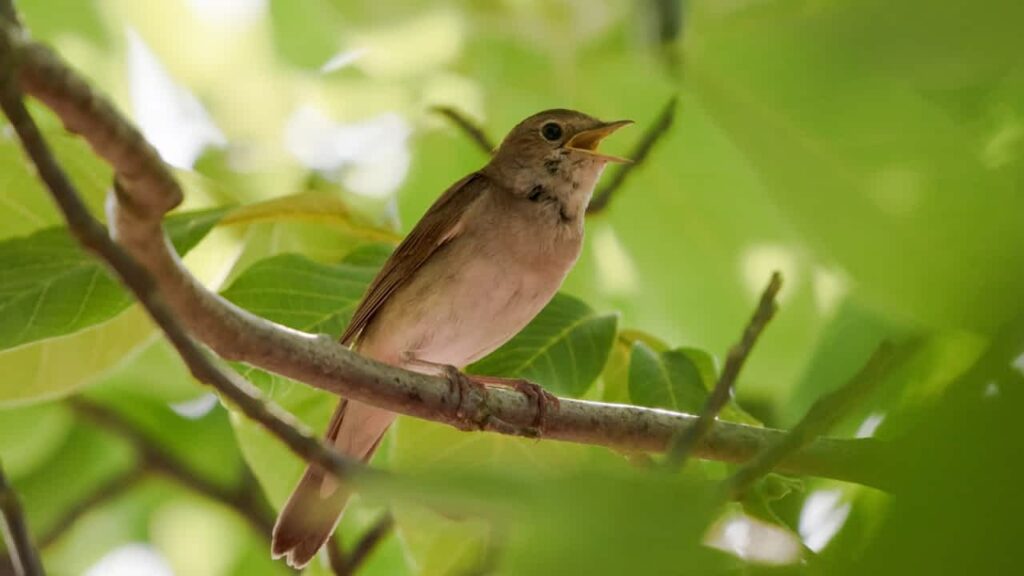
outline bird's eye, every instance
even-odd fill
[[[562,127],[558,124],[554,122],[548,122],[541,127],[541,133],[544,138],[549,141],[557,141],[562,137],[563,133]]]

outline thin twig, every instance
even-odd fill
[[[351,552],[347,554],[343,551],[339,537],[335,536],[328,546],[328,552],[330,564],[335,576],[350,576],[354,575],[379,543],[390,533],[394,525],[394,519],[392,514],[388,512],[381,516],[361,537],[353,548]]]
[[[5,543],[14,567],[15,574],[19,576],[42,576],[44,572],[36,549],[32,542],[18,497],[8,482],[1,465],[0,468],[0,521]]]
[[[488,419],[468,420],[459,406],[457,394],[446,379],[411,372],[362,357],[340,345],[332,338],[315,336],[289,329],[247,312],[205,289],[184,267],[169,247],[160,225],[164,213],[176,204],[178,188],[167,185],[174,178],[162,163],[151,161],[150,147],[130,123],[53,52],[3,29],[3,41],[19,49],[19,79],[25,89],[57,114],[70,131],[82,135],[95,151],[114,168],[122,185],[109,205],[109,218],[120,242],[152,274],[179,322],[223,358],[245,362],[322,389],[400,413],[460,427],[494,428],[488,422],[502,421],[526,428],[537,420],[537,404],[516,390],[493,389],[484,396],[468,398]],[[562,398],[558,410],[548,410],[543,438],[600,445],[623,450],[664,451],[670,439],[693,425],[695,417],[663,410]],[[885,447],[874,441],[820,439],[782,464],[779,470],[878,485],[886,482],[886,475],[861,464]],[[693,451],[701,458],[739,462],[754,456],[783,432],[718,421]],[[309,438],[290,442],[310,443]]]
[[[731,398],[736,380],[742,367],[753,348],[759,336],[774,315],[777,308],[775,299],[782,285],[782,278],[780,272],[774,272],[760,299],[759,303],[747,325],[739,342],[730,349],[726,362],[715,386],[707,399],[700,415],[694,425],[676,438],[669,447],[665,465],[672,470],[681,467],[695,447],[709,431],[717,416]]]
[[[269,538],[273,523],[272,513],[246,476],[237,487],[227,488],[213,483],[194,471],[150,438],[146,434],[115,411],[96,403],[79,398],[72,398],[69,403],[75,412],[130,443],[140,458],[142,470],[160,473],[185,487],[214,501],[221,503],[233,509],[249,522],[255,531],[265,537]]]
[[[434,106],[432,110],[448,118],[454,125],[465,133],[477,146],[481,150],[488,156],[492,155],[495,148],[494,142],[479,125],[458,110],[454,108],[446,106]]]
[[[91,215],[74,187],[58,164],[26,108],[14,77],[14,41],[4,25],[4,34],[0,35],[0,105],[10,121],[26,153],[36,167],[39,176],[51,193],[71,232],[79,243],[105,262],[133,293],[178,352],[196,379],[212,386],[250,418],[265,427],[298,455],[321,466],[339,477],[349,477],[361,467],[299,428],[293,417],[263,400],[256,388],[237,374],[223,369],[216,365],[185,331],[163,300],[152,277],[136,260],[111,240],[102,224]]]
[[[655,121],[645,133],[628,157],[632,160],[632,163],[622,166],[612,174],[610,179],[596,191],[587,209],[587,215],[599,213],[606,208],[615,194],[622,186],[630,174],[645,161],[655,144],[668,132],[674,121],[678,98],[674,95],[665,104]]]
[[[770,472],[786,458],[798,452],[814,439],[828,430],[839,419],[868,394],[878,384],[889,367],[894,356],[893,347],[883,342],[860,371],[844,386],[818,399],[793,429],[762,452],[755,458],[741,467],[725,484],[725,492],[733,499],[741,497],[757,479]]]

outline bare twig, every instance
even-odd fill
[[[250,418],[261,424],[303,458],[341,477],[351,476],[359,466],[301,429],[291,416],[263,400],[256,388],[235,373],[221,369],[205,354],[180,325],[173,312],[164,302],[151,275],[131,256],[111,240],[101,223],[89,213],[77,192],[56,161],[24,104],[14,76],[16,38],[9,33],[8,26],[3,26],[3,33],[0,37],[0,105],[10,121],[26,153],[36,167],[41,179],[49,190],[75,238],[86,248],[104,261],[133,293],[178,352],[198,380],[214,387]],[[167,188],[160,186],[164,179],[150,176],[147,163],[134,165],[135,173],[129,173],[131,182],[150,184],[166,192]],[[165,209],[177,203],[179,197],[162,196],[161,206]],[[137,160],[131,148],[120,155]],[[115,149],[125,146],[123,138],[120,144],[112,144]],[[168,173],[164,167],[157,174]]]
[[[782,285],[781,273],[774,272],[755,310],[744,331],[740,341],[731,348],[722,371],[714,388],[708,397],[698,419],[690,428],[679,435],[670,445],[666,459],[666,466],[674,469],[680,467],[685,461],[697,443],[707,434],[722,408],[726,405],[732,396],[733,387],[741,369],[762,331],[774,315],[777,308],[775,299]]]
[[[346,554],[342,549],[340,539],[337,535],[333,538],[328,547],[328,552],[331,568],[336,576],[353,576],[375,548],[391,531],[394,525],[393,515],[389,512],[381,516],[360,538],[350,553]]]
[[[678,99],[674,95],[664,106],[655,121],[645,133],[628,157],[633,162],[620,167],[595,193],[587,209],[587,215],[599,213],[606,208],[615,194],[621,187],[631,173],[644,162],[656,143],[666,134],[673,123]]]
[[[494,422],[502,421],[527,430],[536,420],[537,404],[517,391],[493,389],[486,393],[472,388],[460,407],[459,396],[446,379],[414,373],[364,358],[337,343],[332,337],[310,335],[281,326],[247,312],[207,290],[187,271],[168,244],[161,227],[162,215],[180,199],[166,182],[171,177],[164,164],[148,161],[150,148],[133,126],[50,51],[3,29],[5,41],[19,50],[19,79],[23,87],[57,113],[68,129],[83,136],[117,171],[119,184],[109,206],[109,218],[120,244],[148,269],[175,318],[167,318],[168,308],[158,307],[163,320],[177,320],[225,359],[245,362],[316,387],[404,414],[461,427],[495,430]],[[664,451],[670,439],[693,425],[695,416],[648,408],[562,399],[557,410],[547,410],[544,438],[599,445],[628,450]],[[780,470],[876,484],[885,480],[860,463],[880,449],[877,442],[820,439],[782,463]],[[719,422],[694,447],[695,456],[733,462],[747,460],[781,435],[780,431]],[[330,453],[306,435],[296,438],[286,434],[290,446],[299,453],[344,470],[343,462],[330,463]],[[101,227],[93,220],[86,222],[86,241],[95,244],[107,239]],[[259,414],[262,405],[251,392],[245,392],[243,412]],[[68,212],[77,235],[82,235],[81,204]],[[191,355],[201,355],[190,341],[184,349]],[[234,384],[239,379],[231,375],[224,377]],[[124,253],[114,252],[121,263]]]
[[[725,484],[725,492],[732,498],[739,498],[759,478],[770,472],[790,455],[797,452],[807,445],[815,438],[833,426],[835,422],[859,401],[865,397],[882,379],[894,356],[894,351],[890,345],[883,343],[875,352],[863,368],[844,386],[818,399],[797,425],[787,434],[780,438],[755,458],[741,467]]]
[[[36,549],[32,542],[28,528],[19,502],[16,494],[8,482],[1,466],[0,468],[0,524],[2,529],[4,540],[14,567],[15,574],[19,576],[42,576],[44,572]]]
[[[486,155],[490,156],[493,152],[495,148],[493,141],[485,132],[481,127],[457,109],[445,106],[434,106],[433,110],[449,119],[454,125],[465,133]]]

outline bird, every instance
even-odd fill
[[[551,109],[532,115],[515,126],[492,154],[490,162],[451,185],[430,207],[386,261],[364,295],[339,341],[364,356],[414,371],[436,374],[472,363],[498,348],[526,326],[553,297],[580,255],[584,234],[584,216],[596,184],[607,164],[629,161],[597,151],[599,142],[632,120],[604,122],[581,112],[565,109]],[[309,465],[278,517],[272,532],[272,555],[299,569],[308,564],[334,531],[352,490],[315,465]],[[397,414],[356,400],[341,399],[328,425],[325,440],[343,454],[364,463],[370,460]],[[545,399],[535,390],[523,389],[539,398],[538,414],[544,414]],[[472,381],[480,377],[463,375]]]

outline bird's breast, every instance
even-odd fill
[[[529,323],[554,296],[579,253],[581,237],[550,225],[506,213],[504,218],[487,221],[477,218],[457,237],[437,251],[406,285],[396,291],[374,321],[367,335],[371,347],[380,350],[373,355],[397,357],[407,354],[435,363],[463,366],[480,358],[502,345]]]

